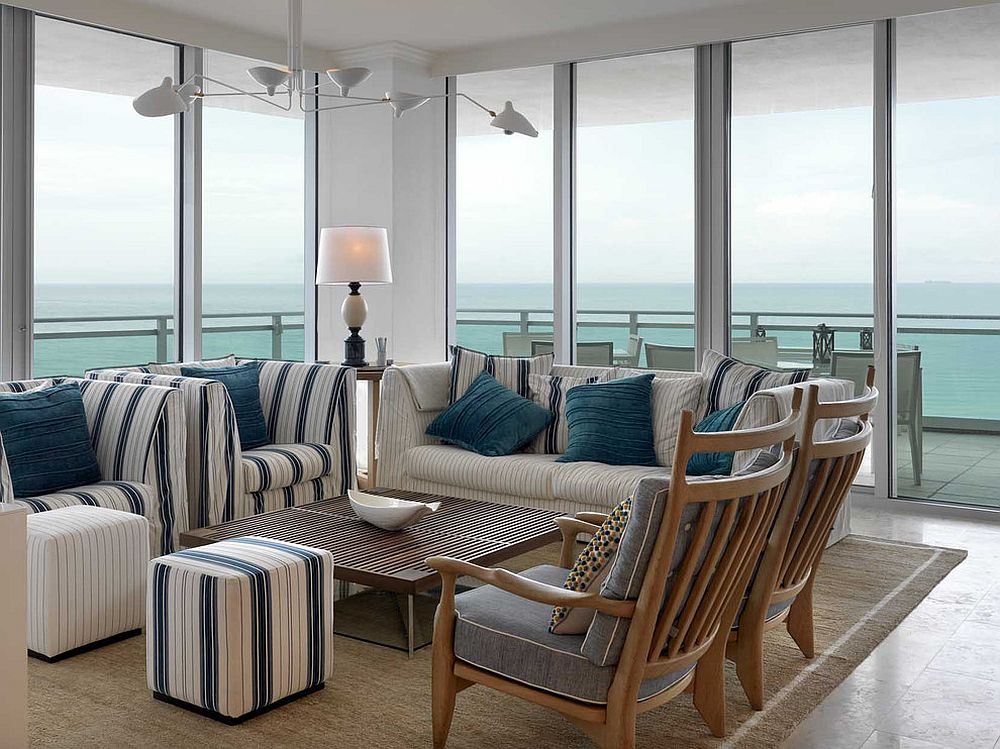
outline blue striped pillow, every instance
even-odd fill
[[[613,465],[657,466],[652,421],[652,389],[653,373],[591,385],[577,385],[566,393],[566,419],[569,431],[569,441],[565,454],[559,457],[556,462],[593,461]]]
[[[15,497],[24,498],[48,494],[61,490],[96,483],[101,480],[101,474],[91,442],[84,406],[79,386],[75,381],[21,393],[0,393],[0,432],[12,482]]]
[[[227,390],[235,412],[241,447],[243,451],[271,444],[262,408],[259,383],[259,362],[250,362],[234,367],[207,367],[181,366],[181,376],[220,381]]]

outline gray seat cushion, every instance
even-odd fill
[[[490,586],[483,586],[456,596],[457,620],[455,634],[455,654],[460,661],[518,682],[561,696],[592,704],[605,704],[616,668],[595,666],[581,651],[583,635],[554,635],[547,630],[552,606],[527,600]],[[640,689],[640,700],[652,697],[680,681],[692,668],[644,681]],[[561,587],[567,578],[568,569],[545,565],[533,568],[521,574],[529,579]]]

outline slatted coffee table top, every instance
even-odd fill
[[[376,489],[373,493],[422,502],[441,502],[441,509],[422,520],[416,527],[400,531],[382,530],[357,518],[346,495],[302,506],[282,509],[184,533],[179,537],[182,546],[193,547],[242,536],[258,536],[325,549],[334,554],[335,578],[401,593],[418,593],[439,585],[439,575],[424,563],[430,556],[448,556],[486,566],[497,564],[562,538],[553,520],[564,513],[532,508],[509,506],[474,500],[431,495],[409,491]]]

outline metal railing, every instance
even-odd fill
[[[116,316],[99,316],[46,317],[34,319],[35,325],[87,326],[78,329],[60,330],[36,330],[33,337],[37,340],[51,340],[155,337],[156,361],[166,361],[168,357],[168,341],[173,332],[173,315],[130,315]],[[271,359],[282,359],[282,335],[289,330],[304,330],[304,322],[288,322],[285,318],[303,318],[303,311],[264,311],[241,313],[211,313],[202,315],[202,320],[244,320],[263,319],[269,322],[223,325],[211,325],[202,328],[203,334],[222,333],[271,332]],[[105,328],[93,327],[102,323],[128,326]]]

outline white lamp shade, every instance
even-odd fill
[[[146,117],[155,117],[166,116],[186,112],[192,99],[198,87],[185,85],[179,89],[173,85],[171,77],[166,77],[159,85],[147,91],[134,99],[133,106],[137,113]]]
[[[380,227],[350,226],[322,228],[318,250],[316,285],[334,285],[355,282],[371,284],[392,283],[387,229]]]
[[[513,108],[511,101],[507,101],[503,110],[496,115],[491,121],[491,125],[503,130],[508,135],[515,133],[521,134],[530,137],[537,137],[538,133],[532,124],[524,115]]]

